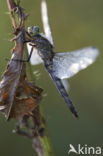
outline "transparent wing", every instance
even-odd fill
[[[42,63],[43,62],[39,55],[38,54],[37,50],[34,48],[33,51],[30,61],[32,65],[36,65]],[[30,54],[30,53],[32,46],[29,45],[29,43],[27,43],[28,54]]]
[[[98,56],[99,52],[98,49],[97,49],[93,47],[90,47],[82,49],[75,51],[71,52],[57,53],[56,54],[54,57],[53,62],[53,69],[54,73],[58,78],[63,79],[69,78],[76,74],[77,73],[81,70],[84,69],[95,61],[97,56]]]
[[[69,89],[70,91],[70,86],[67,79],[61,79],[62,82],[64,87],[68,94]]]
[[[43,26],[45,34],[47,38],[51,43],[53,45],[54,45],[52,35],[50,26],[49,21],[47,7],[46,0],[41,0],[41,13]]]
[[[53,46],[54,46],[53,39],[50,26],[49,21],[48,13],[47,8],[46,0],[42,0],[41,3],[41,7],[42,21],[45,34],[46,38],[50,41]],[[69,85],[67,80],[65,79],[63,79],[62,82],[67,92],[69,91]]]

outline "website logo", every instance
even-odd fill
[[[86,155],[101,155],[102,153],[102,148],[99,146],[95,147],[89,146],[86,144],[82,146],[81,144],[78,144],[76,148],[71,144],[69,144],[69,148],[68,153],[70,155],[72,153],[83,155],[85,154]]]

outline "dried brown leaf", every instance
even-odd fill
[[[23,59],[23,54],[24,56],[23,51],[24,47],[23,40],[24,33],[23,28],[21,32],[20,32],[18,37],[16,41],[16,45],[14,49],[13,48],[13,53],[10,61],[7,66],[7,68],[4,74],[3,73],[2,81],[0,83],[0,107],[2,108],[3,105],[5,105],[5,109],[3,109],[3,113],[4,112],[7,119],[8,119],[10,114],[11,108],[13,104],[14,99],[16,92],[16,90],[18,86],[20,78],[23,65],[23,62],[13,61],[13,59]]]
[[[37,107],[38,103],[38,101],[37,100],[33,98],[29,98],[21,99],[16,98],[13,105],[12,110],[11,108],[10,118],[13,117],[11,118],[15,118],[19,120],[20,118],[24,118],[22,117],[26,115],[28,116],[31,116],[32,115],[32,111]]]

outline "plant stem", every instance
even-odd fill
[[[30,113],[33,114],[26,117],[28,118],[23,117],[22,120],[23,120],[22,123],[23,124],[25,125],[25,129],[26,128],[32,133],[28,134],[27,133],[22,131],[21,127],[21,123],[17,122],[19,123],[16,128],[17,128],[16,131],[17,133],[23,135],[23,134],[28,137],[32,139],[33,141],[33,146],[35,149],[38,155],[39,156],[54,156],[53,152],[49,138],[48,134],[44,120],[43,114],[39,105],[38,105],[36,109]],[[15,15],[14,11],[17,7],[16,2],[13,0],[7,0],[8,8],[11,14],[11,19],[14,30],[15,35],[18,34],[18,30],[19,32],[21,28],[24,27],[24,22],[26,18],[26,16],[23,12],[22,8],[19,5],[19,13]],[[32,125],[33,127],[32,129],[27,125],[28,119],[32,121]],[[38,92],[36,92],[38,95],[39,97],[41,94],[41,89],[38,87],[35,88],[38,89]],[[18,15],[19,19],[20,20],[16,20],[16,15]],[[30,86],[29,85],[30,89],[32,90],[32,87]],[[31,68],[31,66],[29,63],[29,68]],[[31,78],[32,80],[35,78]],[[20,2],[19,0],[17,1]],[[15,39],[16,41],[16,38]]]

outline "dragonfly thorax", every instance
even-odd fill
[[[45,38],[45,37],[40,34],[36,34],[38,35],[34,35],[33,38],[32,42],[33,42],[35,46],[34,46],[38,51],[39,56],[44,60],[42,61],[48,60],[52,60],[54,56],[54,49],[53,45],[49,42],[49,40]]]

